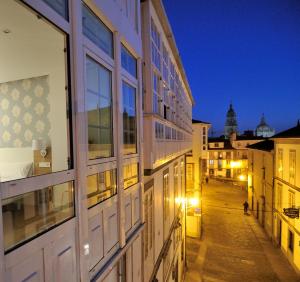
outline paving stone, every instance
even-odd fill
[[[258,223],[250,214],[244,216],[242,204],[247,197],[245,191],[236,186],[210,181],[209,185],[205,185],[203,189],[202,204],[203,213],[202,217],[203,225],[202,236],[201,240],[191,238],[187,238],[187,262],[188,268],[185,281],[190,282],[241,282],[295,282],[300,281],[299,278],[278,249],[275,249]]]

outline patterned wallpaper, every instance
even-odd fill
[[[0,84],[0,147],[31,147],[32,140],[41,138],[47,142],[49,142],[50,125],[49,115],[50,111],[49,96],[49,89],[48,76],[42,76],[26,79],[3,83]]]

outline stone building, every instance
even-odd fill
[[[248,170],[248,199],[250,208],[253,214],[266,231],[266,232],[271,239],[273,235],[273,205],[274,199],[273,184],[274,162],[274,140],[266,140],[250,145],[247,147],[249,151],[248,154],[249,169]]]
[[[232,103],[230,103],[230,105],[226,115],[226,120],[224,130],[224,134],[226,138],[229,138],[232,133],[237,133],[238,127],[237,121],[237,117],[235,111],[234,111]]]
[[[273,136],[275,134],[275,130],[272,128],[266,123],[264,113],[261,118],[261,120],[259,124],[256,128],[255,132],[256,136],[266,137],[267,138]]]

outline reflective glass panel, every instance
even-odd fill
[[[113,152],[112,135],[112,100],[111,77],[111,72],[93,60],[87,57],[86,62],[86,79],[87,83],[86,88],[86,109],[88,117],[88,147],[89,159],[108,157],[112,156]]]
[[[123,83],[123,136],[124,150],[124,154],[132,154],[137,152],[137,132],[136,109],[136,89],[128,84],[124,82]]]
[[[112,169],[114,170],[110,170],[92,175],[87,177],[87,192],[88,204],[88,208],[92,207],[97,204],[117,194],[116,177],[116,169]]]
[[[128,188],[133,185],[137,183],[138,183],[138,163],[133,163],[135,164],[124,165],[123,168],[124,185],[124,189]]]
[[[83,5],[82,17],[83,17],[82,21],[83,27],[83,34],[88,38],[95,44],[103,51],[113,58],[113,34],[96,15],[85,5]]]
[[[72,182],[65,183],[45,188],[37,191],[31,192],[3,200],[2,201],[3,224],[4,234],[4,246],[6,252],[13,248],[59,224],[70,218],[74,217],[75,213],[74,208],[74,191]]]
[[[71,162],[68,106],[67,73],[67,52],[66,35],[44,19],[37,17],[37,13],[23,5],[18,1],[0,0],[0,12],[1,26],[6,32],[1,31],[0,44],[0,182],[2,182],[71,169]]]
[[[68,0],[41,0],[43,1],[49,5],[52,8],[59,14],[65,18],[67,21],[68,19]]]

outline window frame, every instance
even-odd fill
[[[111,86],[112,94],[111,92],[112,104],[111,102],[112,110],[111,112],[112,116],[112,141],[113,143],[112,156],[93,159],[89,159],[88,150],[88,130],[87,126],[85,132],[86,156],[86,160],[88,166],[110,162],[116,160],[116,156],[117,152],[116,147],[117,142],[116,129],[114,125],[116,121],[116,115],[115,102],[117,98],[116,89],[116,85],[115,87],[116,82],[115,71],[114,65],[112,65],[107,61],[101,57],[96,53],[92,51],[84,45],[83,60],[84,58],[84,93],[83,98],[86,102],[87,77],[86,66],[86,58],[89,57],[97,63],[111,72]],[[84,110],[85,114],[86,124],[87,125],[87,117],[86,105],[84,105]]]
[[[66,117],[68,142],[68,152],[71,164],[71,168],[65,170],[24,178],[4,182],[0,182],[0,200],[21,195],[39,190],[66,182],[73,181],[75,187],[75,171],[74,167],[75,163],[74,158],[74,144],[76,144],[76,138],[73,130],[75,123],[75,117],[73,113],[73,108],[75,111],[75,98],[73,89],[72,68],[71,56],[73,52],[72,45],[70,42],[70,33],[71,27],[69,22],[67,21],[46,3],[41,0],[24,0],[15,2],[28,10],[28,13],[36,14],[42,17],[42,19],[54,28],[65,35],[66,46],[65,69],[66,77],[65,75],[67,89],[65,91],[67,105],[66,109],[70,114]],[[70,13],[70,4],[68,8]]]
[[[132,79],[137,81],[138,77],[138,59],[129,49],[126,45],[127,44],[121,41],[120,44],[120,52],[121,52],[120,56],[121,60],[120,59],[121,63],[122,75],[123,73],[123,69],[131,78]],[[129,55],[135,60],[135,68],[136,73],[135,76],[126,69],[122,64],[122,51],[124,48],[125,50],[128,54]]]
[[[138,137],[139,139],[138,130],[138,117],[139,119],[138,110],[138,86],[131,83],[132,82],[125,78],[127,77],[122,77],[122,117],[122,121],[123,135],[124,133],[124,129],[123,116],[124,103],[123,98],[123,83],[127,84],[135,90],[135,105],[136,117],[135,115],[136,121],[136,127],[135,131],[136,135],[136,151],[135,153],[125,154],[124,153],[124,135],[123,136],[122,149],[123,147],[123,156],[125,157],[138,155],[139,154]]]
[[[81,3],[81,9],[82,13],[81,14],[83,19],[83,8],[86,7],[104,26],[107,29],[111,32],[112,41],[112,45],[111,56],[107,53],[100,47],[84,34],[83,27],[83,22],[82,25],[82,34],[84,45],[86,41],[90,41],[88,42],[93,45],[92,50],[95,48],[99,50],[100,51],[113,61],[114,61],[115,57],[115,48],[116,50],[115,41],[114,32],[112,28],[91,8],[83,0]]]

